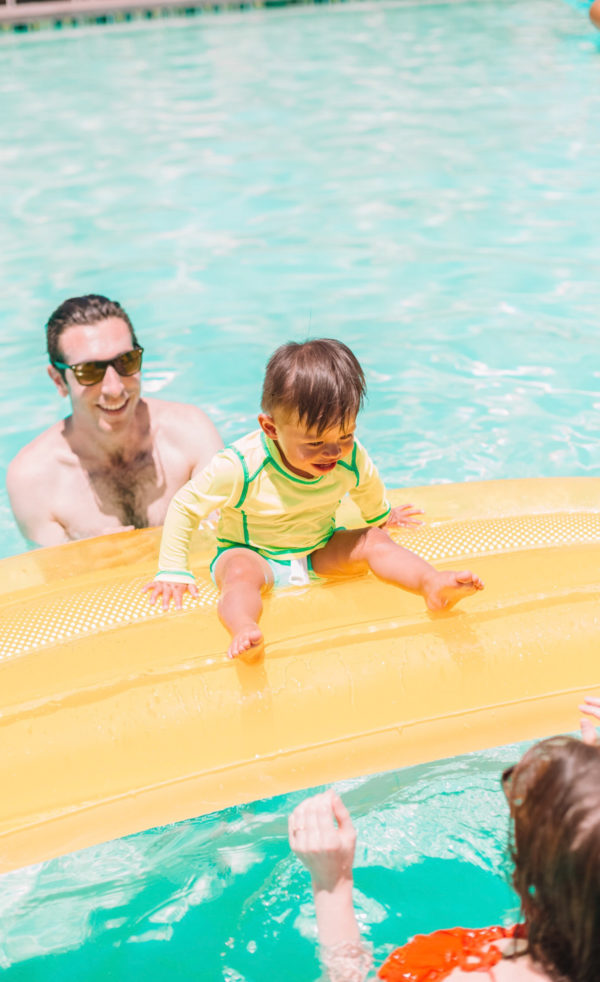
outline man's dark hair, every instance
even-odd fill
[[[131,322],[128,315],[118,302],[110,300],[103,296],[94,294],[67,299],[52,313],[46,325],[47,349],[50,362],[64,361],[60,347],[60,337],[67,328],[77,325],[94,325],[112,317],[119,318],[126,323],[130,330],[133,345],[138,347],[138,342]]]
[[[335,425],[344,426],[354,420],[362,405],[366,391],[366,383],[360,364],[350,349],[340,341],[332,339],[316,339],[300,343],[290,342],[277,349],[268,362],[262,391],[262,410],[271,414],[276,408],[297,414],[299,421],[308,429],[314,429],[318,434]]]

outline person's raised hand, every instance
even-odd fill
[[[580,721],[580,725],[583,742],[592,745],[596,745],[598,741],[596,729],[596,724],[589,718],[590,716],[600,720],[600,698],[590,696],[586,696],[583,703],[579,707],[580,712],[584,714]]]
[[[338,795],[332,789],[308,798],[301,802],[291,814],[288,822],[290,847],[310,872],[314,890],[334,891],[338,885],[351,883],[356,839],[356,834],[348,811]]]
[[[162,598],[162,610],[168,610],[172,599],[176,609],[182,609],[182,600],[187,590],[191,596],[198,597],[198,589],[194,582],[185,583],[164,581],[152,581],[144,586],[142,592],[150,592],[150,605],[154,605],[161,596]]]

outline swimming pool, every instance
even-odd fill
[[[126,838],[2,877],[0,963],[8,982],[124,979],[253,982],[274,978],[305,982],[318,976],[314,939],[315,926],[308,877],[287,846],[287,816],[303,794],[296,793]],[[379,963],[394,946],[416,933],[459,923],[472,926],[512,921],[518,916],[517,898],[508,887],[507,840],[507,809],[499,783],[499,772],[520,757],[523,747],[513,746],[345,783],[339,787],[353,815],[359,835],[356,881],[359,917]]]
[[[360,431],[391,486],[486,478],[598,473],[598,315],[600,99],[598,41],[581,10],[547,1],[478,3],[337,6],[202,16],[195,19],[0,37],[3,187],[0,290],[2,468],[21,445],[60,416],[66,409],[44,376],[43,324],[52,308],[68,295],[98,290],[123,301],[147,350],[145,391],[207,407],[228,441],[244,433],[255,417],[264,360],[281,340],[310,335],[337,335],[354,347],[367,368],[370,396]],[[23,549],[2,490],[0,520],[3,555]]]
[[[51,308],[67,295],[97,290],[119,298],[130,312],[147,349],[146,391],[203,403],[229,440],[246,431],[256,410],[263,360],[279,341],[308,334],[340,336],[355,348],[367,369],[371,392],[361,431],[390,485],[530,475],[598,474],[598,219],[597,165],[600,141],[598,44],[580,10],[551,3],[481,3],[368,5],[201,17],[195,20],[2,38],[3,163],[6,168],[0,301],[3,386],[2,462],[62,412],[44,375],[42,326]],[[313,969],[307,878],[298,874],[285,845],[283,817],[298,797],[291,795],[101,847],[4,878],[1,962],[9,979],[197,978],[257,981],[280,969],[283,956],[303,980]],[[502,748],[476,758],[353,783],[348,796],[366,846],[357,883],[378,956],[410,934],[477,913],[483,923],[506,915],[514,901],[502,880],[505,818],[496,774],[517,752]],[[3,497],[1,519],[5,555],[22,548]],[[456,876],[471,900],[467,912],[456,908]]]

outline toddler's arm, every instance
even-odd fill
[[[367,525],[381,525],[387,522],[391,511],[391,505],[387,498],[384,485],[374,464],[360,442],[356,440],[352,456],[352,468],[356,476],[356,486],[350,490],[350,496],[358,506]]]
[[[365,521],[369,525],[410,527],[422,524],[416,516],[422,514],[421,510],[410,504],[399,506],[392,508],[387,498],[384,485],[373,462],[362,445],[357,440],[353,456],[353,461],[357,482],[356,487],[350,491],[350,495],[358,506]]]
[[[241,469],[237,461],[225,451],[220,451],[201,473],[187,483],[174,497],[169,506],[164,524],[159,557],[159,570],[152,582],[143,589],[150,592],[150,603],[154,604],[161,596],[163,609],[167,609],[172,598],[176,608],[180,608],[184,594],[189,591],[193,596],[197,595],[194,576],[189,567],[189,552],[191,535],[201,520],[236,497],[238,473]]]

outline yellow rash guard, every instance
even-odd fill
[[[215,509],[221,509],[216,538],[219,550],[234,546],[248,546],[267,559],[285,560],[308,555],[326,543],[335,530],[335,513],[343,496],[348,492],[357,504],[366,524],[371,525],[383,522],[391,510],[384,487],[376,468],[360,443],[356,441],[350,454],[339,461],[331,472],[312,479],[302,479],[285,467],[275,443],[258,430],[217,453],[205,469],[182,488],[171,501],[165,521],[161,545],[157,581],[188,582],[193,579],[188,560],[190,536],[199,522]]]

